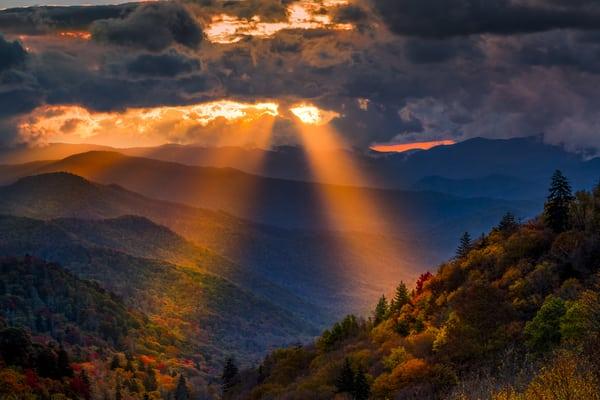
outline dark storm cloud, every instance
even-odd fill
[[[15,66],[19,66],[23,64],[27,55],[27,53],[20,43],[16,41],[7,41],[0,33],[0,72]]]
[[[600,29],[600,12],[592,1],[576,1],[574,6],[568,0],[548,0],[526,1],[502,0],[373,0],[376,8],[391,30],[398,34],[438,38],[485,33],[508,34],[546,31],[554,29],[567,28],[590,30]]]
[[[94,21],[105,19],[124,18],[137,7],[137,4],[125,4],[123,5],[92,6],[48,7],[34,7],[9,9],[0,11],[0,31],[5,33],[20,34],[41,34],[56,30],[87,30]]]
[[[115,18],[95,21],[91,27],[94,39],[111,44],[135,47],[153,51],[160,51],[175,43],[192,48],[198,47],[202,39],[202,32],[196,20],[185,7],[178,3],[172,2],[159,2],[157,3],[149,3],[141,5],[124,18]]]
[[[410,38],[405,45],[405,50],[407,58],[412,62],[416,64],[439,63],[449,61],[457,57],[470,58],[482,58],[483,56],[477,47],[475,41],[459,39],[450,39],[446,40],[432,39]]]
[[[279,21],[286,18],[286,11],[285,2],[268,0],[247,0],[243,1],[228,1],[220,2],[223,11],[229,14],[233,14],[241,18],[249,19],[256,15],[260,15],[263,21]]]
[[[334,21],[341,23],[354,23],[356,24],[364,22],[368,19],[368,15],[367,11],[363,8],[359,6],[353,5],[347,5],[339,8],[334,14]]]
[[[46,104],[78,104],[95,111],[120,111],[130,107],[148,107],[159,106],[168,104],[175,105],[187,104],[204,100],[202,93],[197,93],[190,88],[209,90],[215,83],[200,73],[188,76],[185,81],[176,77],[155,76],[151,74],[133,77],[126,75],[114,74],[112,69],[102,70],[91,70],[82,65],[73,55],[54,51],[39,55],[32,67],[32,74],[35,76],[39,92],[44,94]],[[156,66],[152,72],[156,72]],[[167,54],[177,54],[173,52]]]
[[[118,111],[133,107],[175,106],[225,99],[251,102],[277,98],[282,114],[295,102],[309,102],[340,114],[332,123],[351,144],[365,148],[373,142],[413,140],[462,139],[476,136],[499,137],[524,136],[544,132],[551,143],[568,142],[573,150],[600,148],[600,120],[596,111],[600,105],[600,24],[593,24],[600,12],[600,2],[581,0],[445,0],[374,0],[383,18],[399,36],[384,29],[366,0],[332,10],[329,15],[339,22],[348,21],[358,25],[354,31],[287,29],[267,38],[248,37],[237,43],[225,45],[199,41],[202,34],[196,20],[207,26],[214,14],[259,15],[262,21],[281,20],[281,11],[290,1],[263,0],[245,1],[188,0],[184,3],[161,3],[107,7],[77,7],[72,10],[39,8],[23,11],[0,12],[0,25],[12,29],[0,46],[14,50],[14,34],[37,30],[40,35],[24,39],[20,49],[31,48],[25,59],[0,57],[9,66],[0,72],[0,142],[13,137],[16,118],[40,105],[81,105],[93,111]],[[92,28],[95,40],[87,41],[40,34],[62,29],[85,29]],[[288,138],[291,122],[281,117],[274,126],[277,143]],[[201,138],[202,126],[188,138]],[[12,15],[14,21],[7,23],[7,15]],[[558,30],[554,27],[578,28]]]
[[[42,99],[40,98],[39,91],[24,89],[15,89],[3,91],[0,91],[0,118],[4,117],[8,117],[19,114],[25,113],[30,111],[42,103]]]
[[[200,64],[197,59],[188,57],[175,51],[171,51],[163,54],[141,54],[127,64],[127,71],[134,75],[138,75],[164,77],[174,76],[191,72],[199,69]]]

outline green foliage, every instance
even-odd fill
[[[355,400],[367,400],[369,397],[371,389],[363,368],[359,367],[355,372],[351,365],[350,360],[346,358],[335,382],[337,393],[347,393]]]
[[[382,295],[379,300],[375,308],[374,313],[374,324],[377,325],[382,322],[387,318],[389,311],[389,306],[386,298],[385,295]]]
[[[455,258],[443,264],[436,275],[421,274],[408,300],[404,286],[401,282],[389,306],[385,297],[379,298],[371,324],[360,326],[357,334],[342,336],[342,324],[338,323],[302,352],[301,363],[297,353],[277,351],[267,358],[270,362],[260,381],[249,384],[252,393],[266,395],[258,398],[321,399],[334,398],[336,391],[342,391],[357,399],[350,386],[351,377],[355,386],[360,365],[364,373],[364,382],[370,383],[371,398],[455,398],[466,399],[489,398],[500,400],[567,398],[597,399],[598,375],[587,371],[600,371],[600,306],[598,258],[600,254],[600,186],[591,193],[578,194],[574,200],[569,200],[568,229],[560,232],[548,228],[546,215],[519,225],[510,213],[489,234]],[[562,395],[566,388],[579,396]],[[447,396],[454,390],[461,394],[457,397]],[[558,197],[569,198],[566,191]],[[552,393],[559,393],[561,397],[553,397]]]
[[[402,307],[410,302],[410,296],[409,291],[405,283],[401,281],[397,287],[395,291],[394,296],[390,303],[390,312],[395,313],[399,312],[402,308]]]
[[[354,378],[354,385],[352,393],[353,399],[358,400],[366,400],[369,398],[371,391],[370,385],[365,374],[364,370],[360,367],[359,367]]]
[[[565,313],[560,320],[560,334],[563,339],[572,344],[581,345],[589,340],[596,341],[600,339],[600,297],[597,292],[590,290],[585,290],[576,301],[569,302]]]
[[[526,324],[524,332],[527,338],[526,343],[531,349],[537,352],[543,352],[548,351],[560,343],[561,337],[561,329],[560,325],[562,317],[565,315],[566,309],[565,302],[561,299],[550,295],[546,300],[533,319]]]
[[[326,351],[329,351],[343,341],[359,333],[360,329],[357,319],[354,315],[348,315],[340,322],[336,322],[333,326],[331,330],[325,330],[319,340],[319,346]]]
[[[70,345],[80,345],[87,341],[93,340],[98,345],[113,345],[119,347],[124,346],[128,335],[134,336],[143,329],[145,318],[142,314],[129,311],[118,299],[95,284],[81,280],[56,265],[46,263],[29,257],[24,259],[0,259],[0,281],[5,289],[0,298],[1,310],[10,310],[10,313],[2,313],[10,324],[23,326],[41,333],[49,335]],[[60,361],[66,366],[65,351],[59,351]]]

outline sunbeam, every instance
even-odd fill
[[[296,117],[296,127],[312,171],[314,180],[318,182],[333,182],[337,181],[352,182],[352,186],[344,186],[325,184],[319,186],[321,204],[330,230],[335,233],[338,256],[344,261],[345,268],[353,268],[343,273],[364,277],[366,281],[384,283],[392,275],[401,275],[404,271],[398,271],[394,265],[390,265],[388,270],[373,270],[372,266],[382,264],[373,262],[373,252],[364,251],[368,245],[366,237],[377,237],[381,246],[399,255],[391,259],[399,260],[406,256],[400,256],[406,249],[400,248],[396,239],[397,235],[386,219],[387,208],[384,199],[375,197],[376,191],[363,189],[369,186],[369,179],[355,164],[344,140],[329,123],[334,117],[328,119],[332,112],[319,109],[315,106],[306,104],[289,109]]]

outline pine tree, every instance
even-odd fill
[[[339,375],[336,380],[335,384],[338,393],[353,393],[354,389],[354,372],[351,366],[348,358],[346,358],[343,365],[342,369]]]
[[[153,391],[157,390],[158,384],[157,386],[156,375],[154,369],[150,366],[148,366],[145,378],[144,377],[143,383],[146,390],[150,392]]]
[[[399,285],[397,286],[394,297],[390,304],[390,312],[399,312],[403,306],[409,303],[410,299],[410,295],[407,287],[404,282],[401,281]]]
[[[370,389],[370,385],[366,377],[364,370],[360,367],[357,372],[354,378],[354,386],[352,394],[354,400],[368,400],[371,391]]]
[[[84,399],[86,400],[90,400],[92,396],[91,389],[91,383],[89,378],[85,370],[86,369],[82,369],[80,373],[80,379],[82,383],[83,395]]]
[[[555,232],[559,233],[563,232],[569,228],[569,211],[571,203],[574,199],[570,185],[567,179],[560,170],[556,170],[552,177],[548,195],[544,209],[544,216],[546,224]]]
[[[231,357],[226,360],[221,379],[222,381],[222,389],[223,395],[228,394],[231,390],[237,383],[239,377],[238,375],[239,371],[234,361]]]
[[[190,396],[185,377],[181,374],[180,374],[178,382],[175,393],[175,400],[189,400]]]
[[[466,232],[461,236],[459,245],[456,251],[456,258],[460,259],[467,256],[472,247],[471,238],[470,233]]]
[[[388,303],[386,298],[385,295],[382,295],[377,304],[374,313],[374,321],[375,325],[379,324],[387,318],[389,310]]]
[[[514,214],[508,211],[502,218],[500,222],[497,227],[497,230],[504,234],[511,234],[517,229],[519,225]]]
[[[128,355],[127,358],[127,364],[125,364],[125,371],[130,372],[134,372],[135,370],[134,366],[133,368],[133,363],[131,359],[131,356]]]
[[[58,351],[57,364],[57,371],[60,376],[73,376],[73,371],[70,365],[69,355],[61,344]]]
[[[110,368],[112,370],[116,370],[114,369],[120,368],[120,360],[117,354],[115,354],[112,359],[111,361]]]
[[[115,391],[115,400],[122,400],[121,385],[120,378],[117,378],[117,381]]]

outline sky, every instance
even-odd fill
[[[0,146],[37,145],[52,142],[95,143],[119,146],[142,146],[173,142],[212,145],[264,145],[264,132],[269,130],[269,144],[296,144],[298,125],[329,125],[350,146],[364,149],[418,143],[448,143],[475,137],[501,138],[543,135],[545,141],[590,156],[600,152],[600,20],[600,3],[595,0],[427,0],[188,0],[101,6],[9,9],[0,12]],[[1,1],[2,6],[25,5],[25,1]]]

